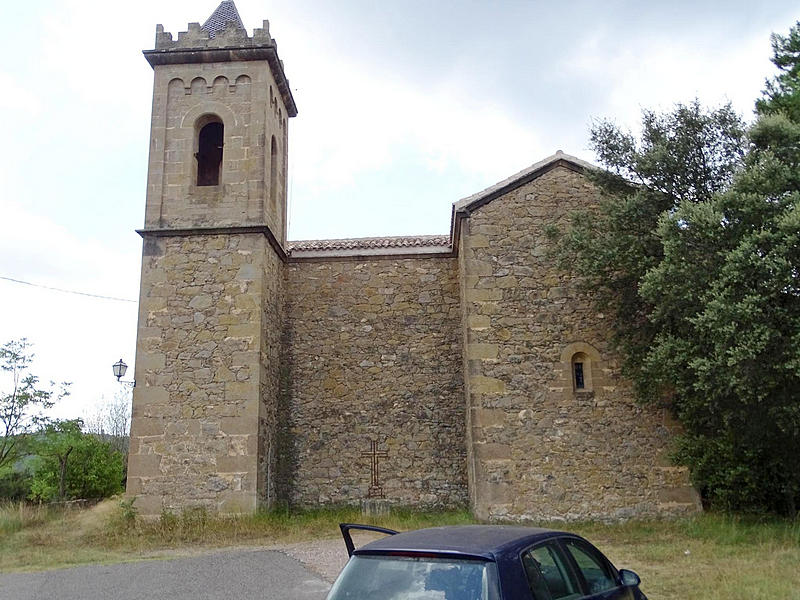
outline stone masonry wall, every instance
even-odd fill
[[[265,482],[256,480],[260,461],[259,433],[264,434],[265,424],[258,419],[270,418],[269,405],[259,401],[259,394],[269,395],[276,386],[276,369],[268,364],[278,350],[274,334],[263,339],[264,321],[277,312],[282,278],[275,261],[267,259],[271,251],[263,234],[146,238],[144,243],[131,441],[127,492],[142,514],[158,514],[163,510],[177,510],[198,506],[220,513],[251,512],[266,495]],[[262,307],[263,290],[267,289],[268,302]]]
[[[258,427],[259,443],[258,489],[260,505],[272,507],[276,499],[277,478],[276,473],[278,450],[277,434],[279,425],[279,399],[281,391],[281,376],[283,355],[282,342],[282,325],[285,319],[284,288],[285,281],[284,270],[285,266],[279,257],[267,246],[266,256],[262,267],[261,281],[262,291],[261,319],[260,402]]]
[[[424,506],[456,506],[466,504],[467,493],[459,297],[456,260],[448,258],[415,258],[289,263],[287,270],[287,367],[291,398],[288,410],[291,444],[287,452],[288,499],[295,504],[354,503],[382,493],[390,503]],[[371,442],[375,442],[379,469],[377,487],[372,485]]]
[[[684,469],[671,466],[665,456],[673,432],[662,413],[635,404],[630,386],[620,375],[618,362],[608,341],[612,335],[606,318],[594,309],[589,297],[579,292],[576,281],[557,269],[546,227],[551,224],[565,226],[571,211],[596,202],[597,192],[581,174],[560,166],[474,211],[463,223],[460,254],[465,335],[465,362],[470,429],[468,434],[471,501],[478,518],[547,519],[618,518],[645,515],[670,515],[700,508]],[[584,365],[585,388],[576,390],[573,375],[575,361]]]
[[[278,240],[285,241],[285,201],[288,118],[267,61],[239,62],[157,66],[155,70],[151,139],[145,224],[147,228],[181,228],[267,224]],[[216,115],[224,124],[224,147],[219,186],[196,186],[197,164],[196,160],[198,127],[208,115]],[[271,157],[273,136],[275,140],[276,157]]]

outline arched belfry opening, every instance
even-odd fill
[[[219,185],[221,172],[224,138],[224,125],[218,117],[212,115],[208,115],[198,120],[197,133],[197,151],[195,155],[197,162],[197,186],[214,186]]]

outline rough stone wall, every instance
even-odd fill
[[[263,482],[257,480],[259,461],[259,434],[263,435],[265,426],[258,418],[269,417],[269,407],[258,398],[275,388],[275,368],[267,363],[276,351],[275,335],[263,336],[266,320],[276,313],[275,304],[279,302],[281,284],[275,261],[267,258],[272,252],[263,234],[145,238],[143,258],[131,442],[127,494],[137,497],[136,505],[143,515],[201,505],[213,512],[230,513],[252,511],[266,494]],[[265,288],[268,292],[267,306],[261,305]]]
[[[281,370],[283,357],[282,340],[282,325],[284,321],[284,299],[285,265],[278,256],[268,247],[262,270],[261,281],[262,291],[261,320],[260,401],[258,429],[259,433],[259,457],[258,478],[259,501],[262,506],[270,507],[275,503],[277,482],[276,469],[278,452],[279,402],[281,391]]]
[[[620,377],[618,362],[608,342],[611,336],[608,320],[594,309],[589,298],[578,290],[577,282],[556,268],[547,225],[566,225],[571,211],[595,203],[598,194],[582,175],[560,166],[474,211],[463,223],[460,252],[462,301],[464,306],[466,390],[469,406],[469,459],[471,503],[478,518],[546,519],[617,518],[644,515],[668,515],[700,508],[684,469],[671,466],[665,456],[672,433],[662,413],[636,405],[629,384]],[[585,371],[585,388],[575,390],[573,361],[581,360]]]
[[[289,424],[291,444],[284,458],[291,463],[284,470],[293,477],[287,484],[288,500],[295,504],[356,503],[369,497],[371,486],[371,442],[376,442],[379,472],[379,489],[372,489],[373,495],[383,493],[390,503],[424,506],[454,506],[466,504],[467,494],[459,295],[456,261],[450,257],[290,263],[287,268],[287,365],[290,388]]]
[[[180,228],[267,224],[280,242],[285,240],[285,195],[288,119],[274,80],[266,61],[156,66],[155,72],[147,203],[145,221],[146,228]],[[197,164],[196,160],[198,125],[208,115],[217,115],[224,124],[224,147],[219,186],[196,186]],[[276,168],[272,169],[271,142],[273,135],[276,141]]]

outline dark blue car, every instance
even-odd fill
[[[370,526],[342,524],[341,528],[351,558],[330,590],[327,600],[613,600],[618,599],[647,600],[639,588],[640,579],[633,571],[617,570],[609,560],[589,542],[577,535],[546,529],[511,526],[458,526],[423,529],[401,533]],[[350,533],[354,529],[365,529],[388,534],[355,550]]]

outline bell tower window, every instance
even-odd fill
[[[205,123],[199,129],[197,140],[197,151],[195,155],[197,160],[197,186],[214,186],[219,185],[223,151],[224,129],[223,123],[217,117],[210,117],[214,119],[209,122],[206,116]]]

